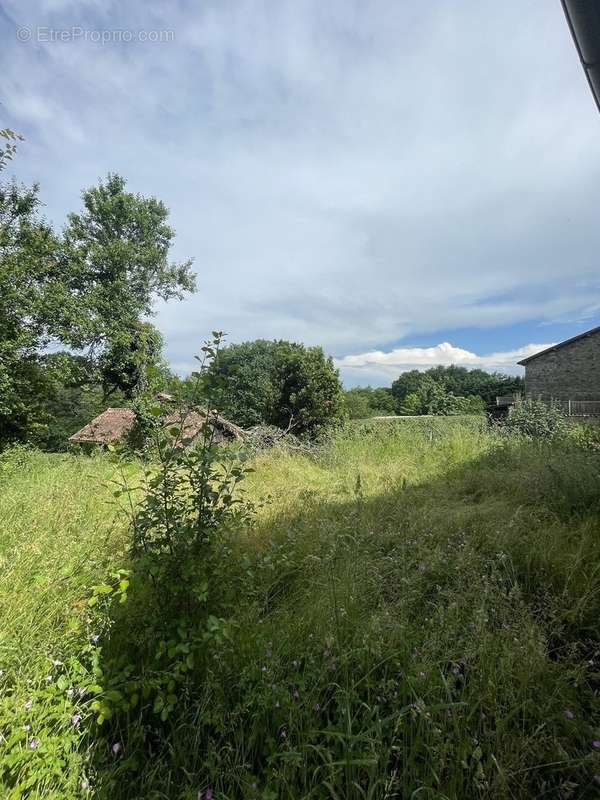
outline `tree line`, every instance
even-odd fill
[[[481,369],[468,369],[460,365],[438,366],[422,371],[414,369],[403,373],[387,388],[360,387],[348,390],[345,394],[347,412],[351,418],[397,415],[450,415],[483,413],[490,404],[494,403],[497,396],[506,395],[525,391],[523,377],[506,375],[498,372],[489,373]]]

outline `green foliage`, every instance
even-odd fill
[[[8,128],[0,129],[0,138],[5,140],[5,142],[0,148],[0,171],[2,171],[12,159],[15,155],[17,146],[16,142],[24,140],[22,136]]]
[[[126,192],[123,178],[110,174],[105,182],[83,193],[84,212],[70,215],[63,237],[58,237],[40,215],[38,186],[27,188],[10,182],[0,183],[0,447],[13,441],[27,440],[43,446],[56,447],[63,432],[81,417],[78,413],[64,424],[62,414],[69,404],[59,400],[56,391],[60,382],[55,365],[42,353],[49,343],[57,341],[76,349],[88,347],[87,357],[78,364],[88,366],[87,381],[78,378],[79,400],[75,400],[76,386],[69,382],[69,399],[82,409],[89,407],[89,394],[96,395],[99,382],[107,392],[117,390],[129,399],[146,389],[151,368],[159,369],[160,334],[141,318],[151,313],[154,298],[170,299],[195,288],[189,262],[173,265],[167,260],[174,233],[167,223],[168,211],[158,200]],[[14,153],[14,138],[9,130],[0,133],[10,143],[0,150],[0,169]]]
[[[264,423],[286,428],[291,422],[295,433],[314,435],[326,426],[338,423],[344,418],[343,391],[331,358],[326,358],[321,348],[307,348],[300,344],[281,341],[256,340],[223,348],[211,368],[211,373],[222,380],[226,388],[221,392],[218,402],[219,409],[223,415],[245,428]]]
[[[141,721],[154,715],[164,722],[193,689],[194,684],[201,680],[208,649],[229,636],[225,615],[231,612],[230,599],[222,584],[223,571],[232,553],[234,532],[250,523],[254,506],[240,496],[239,485],[248,471],[243,453],[214,444],[214,427],[208,423],[204,426],[201,443],[191,446],[185,437],[185,411],[181,411],[181,423],[166,429],[157,426],[154,452],[157,459],[144,465],[141,499],[135,496],[135,490],[125,481],[116,487],[115,496],[127,496],[131,509],[131,569],[119,575],[118,584],[106,583],[96,588],[89,604],[97,606],[99,596],[118,598],[118,605],[127,607],[113,614],[110,644],[106,650],[99,680],[103,687],[102,697],[93,706],[100,724],[115,717],[118,726],[120,713],[136,714]],[[214,407],[211,401],[213,376],[206,367],[218,357],[222,334],[215,331],[214,339],[206,344],[199,378],[209,418]],[[131,618],[137,619],[136,637],[133,641],[130,634]]]
[[[374,416],[396,415],[396,404],[390,388],[373,388],[368,386],[366,387],[357,387],[346,391],[344,397],[347,414],[350,419],[362,419]]]
[[[403,373],[393,382],[391,390],[399,410],[409,395],[420,395],[428,390],[432,383],[438,385],[448,394],[465,397],[478,396],[484,401],[484,405],[493,402],[496,396],[517,393],[523,391],[524,385],[523,378],[516,376],[509,376],[498,373],[489,373],[479,369],[470,370],[464,367],[452,365],[447,367],[439,366],[423,371],[413,370]],[[414,400],[410,400],[409,407],[414,407]]]
[[[112,394],[116,390],[120,391],[126,399],[130,400],[139,395],[162,387],[156,379],[159,375],[159,368],[163,343],[161,333],[149,322],[137,322],[116,332],[111,338],[106,348],[99,357],[98,366],[105,396]]]
[[[68,303],[61,285],[60,271],[55,257],[57,241],[50,228],[39,216],[40,203],[37,187],[27,189],[14,183],[1,183],[0,188],[0,442],[22,438],[25,431],[33,431],[45,421],[40,399],[43,395],[46,381],[39,358],[39,350],[63,330],[62,323]]]
[[[435,380],[428,374],[424,374],[425,376],[420,382],[417,390],[406,395],[400,404],[399,411],[400,415],[436,415],[447,416],[471,414],[483,414],[485,410],[484,400],[478,395],[464,397],[455,395],[447,391],[443,385]]]
[[[174,234],[168,223],[168,209],[155,198],[127,192],[125,179],[115,174],[109,174],[104,182],[83,192],[83,212],[69,214],[62,244],[62,262],[69,265],[69,289],[77,295],[79,314],[70,336],[72,345],[79,346],[109,342],[140,323],[141,316],[153,314],[153,300],[158,297],[164,300],[183,297],[183,293],[196,290],[190,261],[179,264],[169,263],[168,257]]]
[[[535,400],[529,400],[518,404],[512,408],[502,427],[505,432],[533,438],[547,439],[564,438],[568,431],[568,418],[558,405]]]

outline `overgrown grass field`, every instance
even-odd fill
[[[256,456],[243,490],[260,504],[254,524],[235,532],[218,578],[223,592],[234,598],[223,638],[210,641],[194,689],[165,720],[133,711],[97,725],[98,679],[104,652],[114,641],[135,636],[136,618],[99,630],[89,599],[93,588],[126,565],[130,533],[113,492],[117,468],[110,458],[9,451],[0,462],[0,798],[222,799],[355,798],[589,798],[600,796],[600,456],[571,446],[498,436],[474,418],[360,423],[337,435],[313,455],[274,449]]]

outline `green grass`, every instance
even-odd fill
[[[566,446],[502,439],[483,429],[477,419],[363,422],[335,437],[317,456],[273,451],[256,457],[245,490],[254,498],[270,495],[251,530],[240,531],[221,579],[236,599],[228,641],[211,649],[197,687],[167,723],[142,722],[134,715],[98,729],[90,709],[91,695],[78,696],[77,687],[89,683],[89,664],[104,646],[90,644],[94,623],[86,604],[92,586],[126,562],[128,531],[112,500],[110,480],[114,468],[108,459],[20,453],[0,465],[0,734],[0,797],[196,798],[210,786],[216,798],[586,798],[599,794],[600,741],[600,457]],[[130,632],[122,625],[105,634],[117,640]],[[114,756],[110,745],[118,741],[122,749]]]

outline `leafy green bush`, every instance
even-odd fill
[[[201,679],[206,658],[214,645],[229,636],[225,617],[230,600],[223,577],[228,568],[235,531],[249,523],[255,505],[239,497],[238,486],[247,472],[244,452],[214,444],[214,426],[205,423],[200,444],[186,440],[185,411],[180,422],[167,429],[157,428],[154,452],[158,461],[145,464],[142,481],[135,488],[125,481],[113,493],[118,497],[126,496],[131,508],[131,568],[117,574],[117,580],[97,587],[90,603],[97,606],[100,597],[119,600],[108,604],[111,632],[98,682],[103,686],[102,697],[93,704],[99,725],[122,714],[137,714],[142,719],[155,716],[165,723],[177,704],[191,692],[191,685]],[[222,335],[214,333],[214,339],[203,348],[207,364],[216,358]],[[208,400],[208,413],[210,419],[210,386],[212,378],[205,365],[201,377]]]
[[[265,424],[286,428],[291,421],[294,426],[294,433],[314,436],[323,428],[340,423],[345,417],[344,399],[338,373],[332,362],[319,347],[307,348],[300,344],[283,341],[258,340],[228,346],[222,349],[209,369],[215,382],[221,378],[222,390],[218,398],[218,408],[223,415],[245,428]]]
[[[517,434],[532,438],[548,439],[561,438],[567,435],[569,426],[568,419],[560,407],[556,404],[533,400],[528,400],[513,407],[501,428],[507,433]]]

